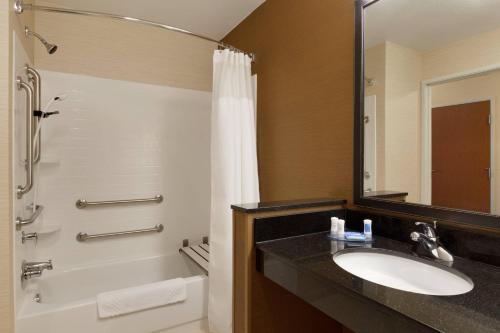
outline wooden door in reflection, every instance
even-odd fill
[[[491,147],[490,116],[490,100],[470,103],[432,108],[432,205],[444,207],[489,213],[491,198],[490,190],[491,182]]]

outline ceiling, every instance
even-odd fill
[[[214,39],[220,40],[266,0],[46,0],[35,2],[40,5],[44,5],[103,12],[139,18],[157,22],[188,30]]]
[[[428,51],[465,38],[484,32],[500,28],[500,0],[380,0],[367,8],[365,15],[366,19],[365,40],[367,48],[385,41],[389,41],[422,51]]]

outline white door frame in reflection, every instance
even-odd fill
[[[492,72],[500,70],[500,64],[495,64],[449,75],[426,80],[422,81],[421,86],[421,180],[421,204],[431,205],[432,201],[432,121],[432,86],[482,75],[486,75]],[[473,100],[467,100],[462,103],[469,103],[481,101],[490,101],[491,127],[490,137],[491,141],[490,164],[491,171],[490,188],[490,201],[491,212],[496,212],[494,184],[493,180],[495,176],[493,171],[494,155],[495,119],[495,99],[491,97],[486,97]]]

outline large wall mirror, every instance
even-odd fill
[[[448,218],[467,223],[500,227],[500,0],[365,0],[357,2],[356,47],[356,133],[357,137],[355,201],[360,204],[438,218]]]

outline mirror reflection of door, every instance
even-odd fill
[[[491,143],[490,116],[491,108],[490,101],[476,102],[432,108],[432,205],[467,210],[489,213],[491,209]]]
[[[376,174],[377,176],[376,167],[377,160],[376,151],[376,146],[377,142],[376,137],[376,95],[365,96],[364,117],[364,134],[365,138],[364,143],[364,178],[363,183],[365,192],[371,192],[376,190]]]

